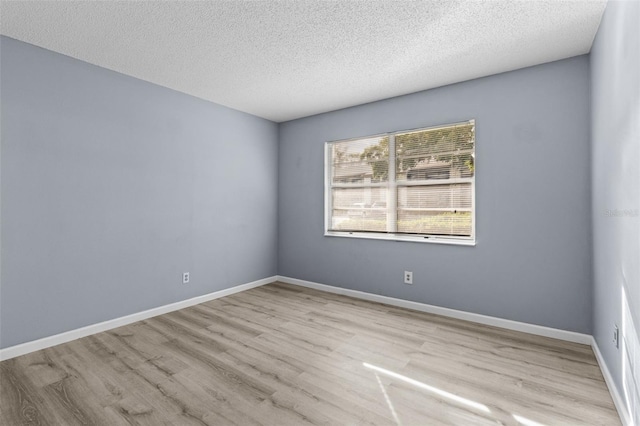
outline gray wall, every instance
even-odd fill
[[[589,58],[582,56],[565,60],[284,123],[280,127],[279,180],[279,274],[290,277],[520,321],[590,334],[592,301],[589,118]],[[477,162],[477,247],[323,237],[323,145],[326,141],[460,121],[476,118]],[[414,286],[402,284],[403,270],[414,271]]]
[[[0,347],[6,347],[277,274],[277,124],[176,92],[4,37],[0,40],[1,62],[1,118],[2,264],[0,296]],[[183,270],[191,273],[191,284],[183,286],[180,281]]]
[[[592,174],[594,277],[594,336],[621,393],[622,389],[622,353],[612,343],[613,324],[621,325],[622,307],[622,292],[624,288],[637,330],[640,324],[640,217],[634,214],[640,210],[640,2],[631,1],[627,2],[609,1],[591,52],[592,134]],[[619,213],[607,214],[607,210]]]

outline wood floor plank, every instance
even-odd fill
[[[274,283],[63,344],[0,363],[0,424],[5,425],[270,425],[520,425],[523,421],[543,425],[617,425],[621,424],[591,347],[328,293],[282,283]]]
[[[2,424],[47,425],[51,417],[47,411],[45,405],[41,402],[42,398],[38,391],[31,382],[17,366],[18,361],[14,359],[0,362],[0,420],[2,420]]]

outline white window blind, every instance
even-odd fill
[[[466,122],[327,143],[326,224],[327,234],[345,236],[397,236],[430,239],[473,240],[475,234],[474,195],[475,159],[475,121]]]

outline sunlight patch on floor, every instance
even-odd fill
[[[513,418],[522,425],[525,426],[546,426],[542,424],[526,418],[515,414],[513,414]]]
[[[488,407],[479,403],[456,395],[445,391],[436,387],[428,385],[424,383],[397,373],[365,362],[363,366],[388,376],[405,382],[433,393],[437,395],[451,400],[463,405],[488,413],[491,413]]]
[[[390,399],[378,374],[374,373],[376,377],[376,379],[380,387],[392,415],[395,421],[398,426],[402,426],[402,424],[392,403]]]

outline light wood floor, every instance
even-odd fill
[[[278,283],[258,288],[2,362],[0,366],[0,421],[2,425],[37,424],[69,425],[84,424],[117,425],[253,425],[352,424],[401,425],[498,425],[614,425],[621,424],[590,347],[456,320]]]

